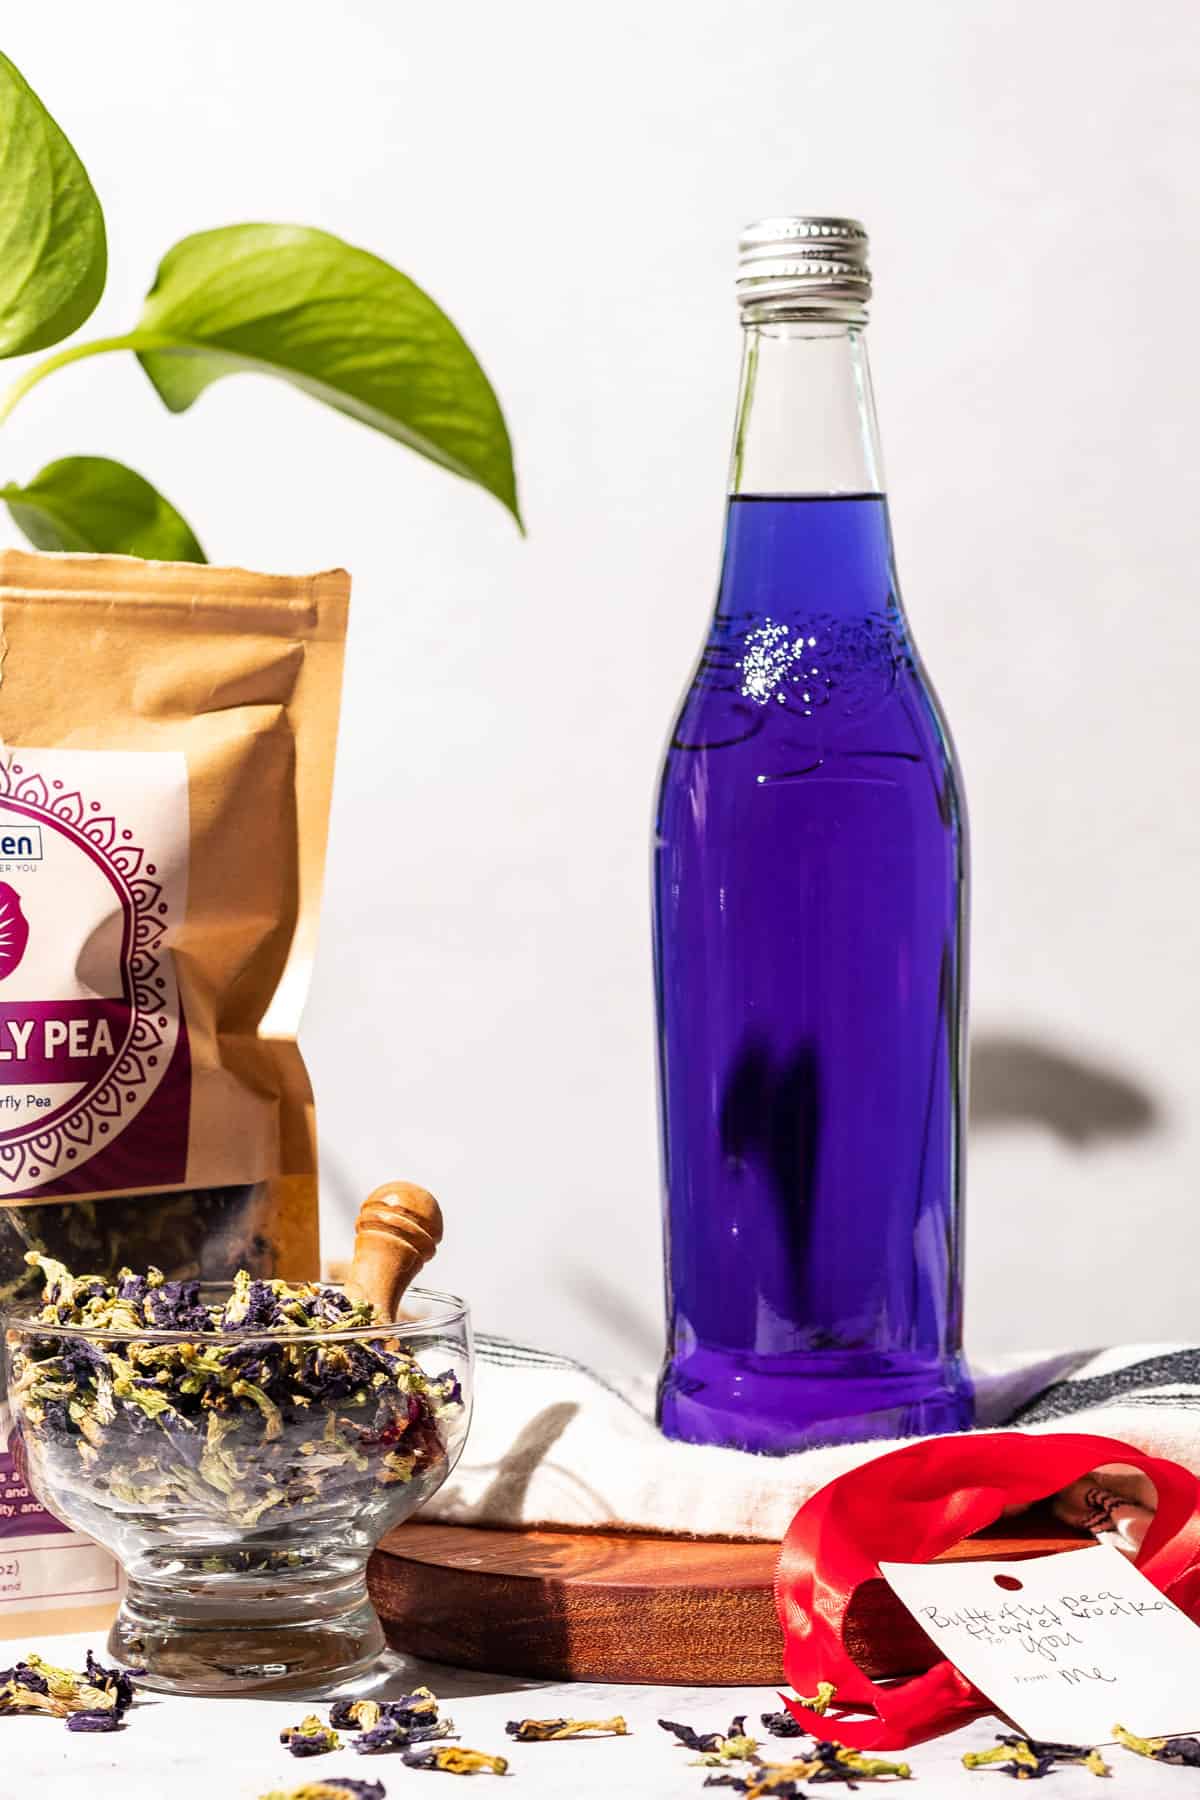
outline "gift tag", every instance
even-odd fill
[[[1115,1548],[1101,1546],[1025,1560],[935,1564],[880,1563],[881,1574],[945,1657],[1029,1737],[1090,1745],[1112,1742],[1116,1723],[1141,1736],[1183,1735],[1200,1729],[1200,1630]]]

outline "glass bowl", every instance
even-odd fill
[[[382,1629],[366,1595],[365,1564],[378,1539],[436,1492],[458,1459],[469,1425],[473,1352],[467,1306],[453,1296],[416,1288],[405,1295],[400,1321],[339,1330],[103,1330],[45,1322],[30,1305],[6,1317],[6,1361],[14,1450],[32,1490],[51,1513],[116,1554],[128,1584],[108,1645],[116,1659],[144,1668],[144,1685],[176,1693],[219,1694],[335,1686],[368,1670],[384,1648]],[[229,1284],[201,1284],[201,1299],[223,1305],[233,1291]]]

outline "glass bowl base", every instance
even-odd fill
[[[372,1671],[385,1647],[383,1632],[361,1582],[352,1594],[307,1593],[303,1608],[271,1606],[265,1615],[252,1607],[233,1607],[227,1594],[203,1607],[188,1596],[152,1590],[132,1580],[109,1636],[108,1651],[118,1662],[141,1671],[137,1685],[160,1692],[212,1696],[252,1696],[328,1689]]]

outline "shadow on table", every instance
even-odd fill
[[[399,1652],[390,1652],[368,1694],[373,1700],[396,1699],[420,1686],[428,1686],[445,1702],[485,1695],[514,1694],[553,1685],[549,1680],[523,1678],[502,1674],[492,1674],[428,1661]]]

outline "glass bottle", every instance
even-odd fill
[[[946,724],[913,644],[897,587],[863,330],[870,291],[866,233],[853,221],[802,217],[760,221],[743,235],[737,282],[744,346],[721,579],[711,630],[671,734],[660,782],[653,858],[669,1342],[659,1392],[661,1429],[670,1437],[776,1453],[814,1444],[953,1430],[970,1425],[974,1406],[961,1351],[961,1208],[966,969],[967,833],[960,779]]]

